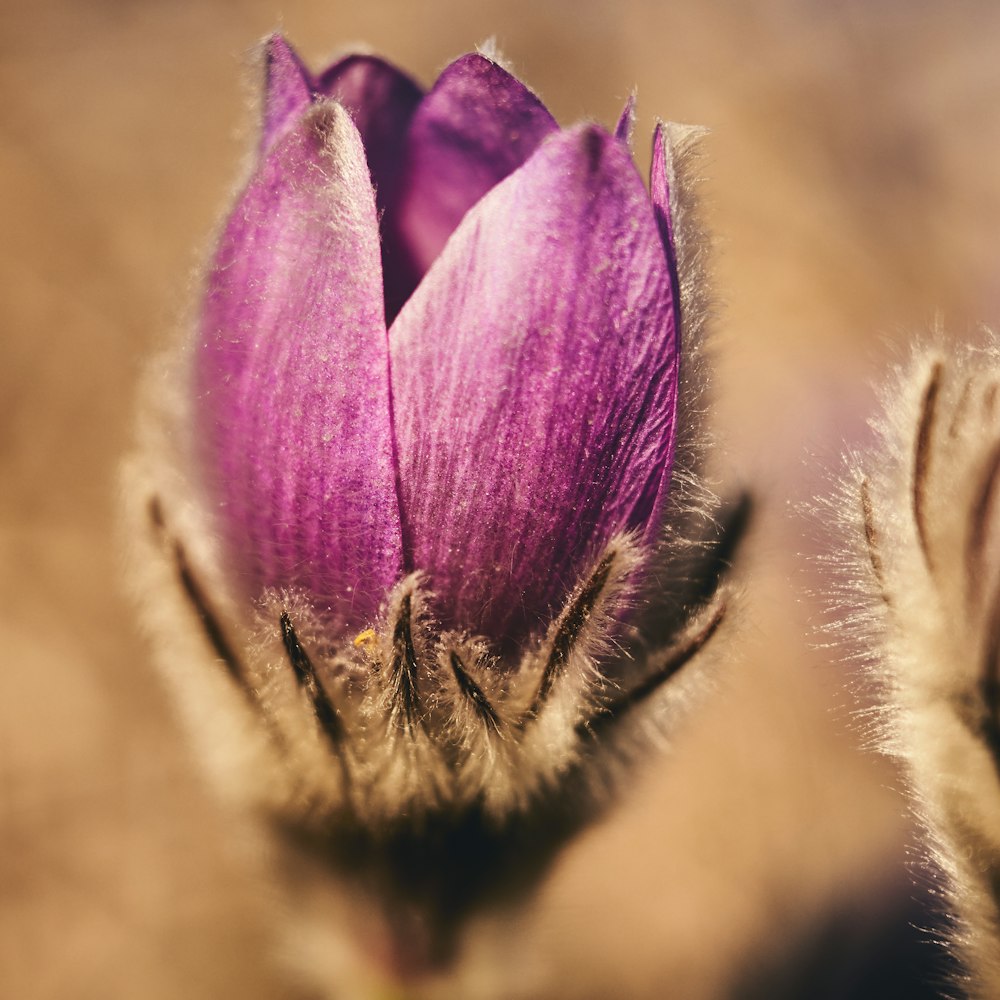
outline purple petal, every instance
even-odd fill
[[[265,586],[303,586],[345,626],[367,622],[401,571],[401,546],[390,421],[387,344],[383,312],[376,210],[361,141],[346,111],[334,102],[320,102],[282,134],[268,152],[228,220],[208,282],[194,371],[202,452],[219,507],[219,519],[232,562],[241,567],[245,592],[255,598]]]
[[[636,95],[634,90],[629,96],[623,108],[614,132],[615,137],[627,145],[631,146],[636,119]]]
[[[423,91],[411,78],[381,59],[363,55],[351,55],[337,62],[323,73],[317,84],[319,90],[341,102],[351,113],[363,141],[376,196],[376,201],[384,232],[390,208],[397,200],[400,173],[403,161],[403,146],[410,121],[423,96]],[[402,302],[410,293],[415,282],[410,278],[410,269],[394,266],[401,257],[394,231],[390,231],[382,246],[385,298],[390,316],[394,316]]]
[[[274,34],[266,41],[264,49],[265,73],[265,86],[262,133],[259,148],[263,154],[287,124],[305,112],[312,100],[312,87],[310,74],[290,44],[280,34]]]
[[[319,78],[316,87],[319,92],[337,100],[348,109],[362,138],[379,207],[383,209],[387,201],[386,195],[395,182],[400,166],[404,138],[410,121],[423,96],[423,91],[411,78],[385,61],[373,56],[354,54],[342,59],[327,69]]]
[[[386,234],[394,253],[387,261],[400,276],[401,305],[436,257],[466,212],[503,178],[522,165],[545,137],[559,126],[536,96],[503,68],[479,54],[467,54],[447,67],[415,113],[408,133],[401,195],[389,218],[391,228]]]
[[[678,267],[677,263],[670,189],[674,179],[673,154],[666,126],[662,122],[657,125],[654,135],[650,174],[650,191],[655,215],[670,273],[675,320],[674,339],[674,351],[679,353],[682,317]],[[669,491],[673,462],[676,446],[676,420],[672,420],[669,439],[666,443],[667,456],[652,515],[644,535],[647,542],[655,541],[660,529],[660,514]],[[676,386],[672,406],[676,413],[677,397]]]
[[[673,152],[667,132],[667,126],[660,121],[655,129],[650,170],[650,195],[667,254],[676,280],[676,260],[671,202],[670,197],[670,186],[674,179]]]
[[[427,572],[445,623],[483,632],[508,647],[546,619],[564,598],[588,560],[618,531],[647,528],[669,457],[674,430],[678,365],[673,286],[653,210],[626,148],[602,129],[582,126],[550,138],[524,166],[472,208],[398,318],[389,333],[405,546],[411,567]]]

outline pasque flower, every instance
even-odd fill
[[[491,57],[471,53],[450,64],[428,92],[378,57],[351,54],[314,76],[280,36],[267,42],[263,124],[251,174],[222,228],[207,276],[194,336],[153,366],[138,452],[129,466],[131,510],[147,520],[136,568],[158,653],[194,721],[201,751],[228,792],[324,843],[325,857],[388,902],[390,924],[410,912],[428,913],[433,948],[446,951],[462,915],[504,883],[520,884],[604,803],[622,754],[667,727],[696,681],[689,664],[717,632],[727,607],[727,572],[748,510],[745,501],[722,510],[701,484],[698,422],[704,304],[699,235],[683,179],[693,132],[657,125],[648,191],[631,158],[632,98],[613,133],[590,122],[562,130],[536,96]]]

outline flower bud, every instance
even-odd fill
[[[220,231],[194,331],[150,370],[137,452],[128,469],[134,572],[159,658],[185,706],[201,752],[227,794],[258,809],[295,837],[319,846],[326,867],[383,901],[397,943],[409,935],[400,915],[418,913],[431,930],[424,961],[443,960],[465,915],[492,900],[504,884],[530,885],[557,849],[605,806],[622,761],[667,731],[699,679],[693,663],[722,626],[731,594],[726,576],[749,510],[745,500],[723,511],[701,482],[700,405],[704,300],[700,236],[682,180],[694,133],[661,124],[655,129],[649,191],[631,159],[632,97],[614,133],[590,123],[561,130],[539,99],[495,61],[474,53],[452,62],[428,93],[383,60],[354,54],[313,76],[283,39],[267,42],[263,124],[253,169]]]

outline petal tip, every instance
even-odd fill
[[[351,143],[359,157],[363,158],[363,149],[362,142],[350,111],[335,98],[322,98],[313,102],[299,120],[298,129],[310,144],[309,150],[319,155],[326,151],[335,153],[344,148],[346,143]]]
[[[266,58],[271,59],[286,56],[297,59],[294,48],[281,31],[276,30],[265,36],[261,43]]]
[[[265,39],[262,46],[262,57],[264,72],[263,125],[261,143],[262,149],[270,145],[287,123],[307,108],[312,99],[312,81],[308,70],[290,43],[276,31]]]
[[[618,120],[614,133],[615,137],[627,146],[631,148],[636,119],[637,92],[634,88],[629,94]]]
[[[357,50],[349,52],[337,59],[319,74],[316,84],[316,90],[328,96],[336,96],[336,90],[345,78],[357,72],[363,76],[380,77],[393,82],[398,86],[414,91],[422,96],[422,88],[410,75],[388,60],[373,53]]]
[[[532,113],[550,121],[554,129],[556,124],[538,94],[515,75],[510,67],[495,47],[486,46],[478,50],[466,53],[456,58],[444,68],[435,82],[432,92],[441,88],[462,90],[463,86],[461,81],[465,80],[477,90],[483,88],[493,94],[503,103],[515,107],[521,106],[522,113],[530,108]]]
[[[466,68],[475,68],[485,71],[496,69],[506,72],[499,59],[495,57],[495,53],[480,49],[468,53],[464,53],[453,60],[448,64],[439,76],[439,80],[447,74]]]

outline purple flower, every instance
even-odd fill
[[[314,77],[280,37],[267,42],[263,125],[252,174],[225,223],[208,276],[195,338],[154,365],[126,494],[138,539],[134,575],[148,597],[143,610],[166,673],[176,685],[205,760],[225,792],[265,816],[287,846],[317,848],[333,884],[373,899],[401,970],[449,962],[469,913],[532,886],[560,847],[607,805],[625,759],[670,725],[699,683],[692,665],[721,627],[732,592],[726,578],[748,511],[745,501],[723,510],[702,484],[698,418],[704,374],[699,348],[706,311],[699,231],[685,179],[690,135],[661,124],[655,129],[649,192],[631,159],[632,99],[613,133],[588,123],[561,130],[536,96],[494,61],[474,53],[451,63],[428,93],[377,57],[350,55]]]
[[[419,570],[440,628],[486,637],[494,649],[510,655],[550,625],[584,575],[613,539],[628,533],[651,550],[661,535],[677,435],[679,352],[679,292],[668,191],[669,158],[662,126],[655,133],[650,195],[635,167],[625,138],[631,106],[615,135],[592,123],[561,130],[537,97],[498,64],[476,53],[450,64],[427,94],[400,71],[375,57],[351,55],[313,77],[281,37],[268,42],[263,131],[254,172],[226,222],[207,283],[193,373],[201,466],[240,591],[252,602],[269,588],[302,591],[341,633],[373,624],[389,593],[406,575]]]

